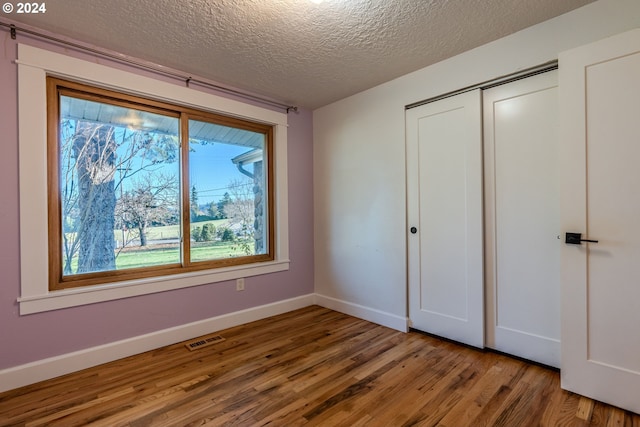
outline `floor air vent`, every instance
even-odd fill
[[[219,335],[208,335],[206,336],[200,337],[192,341],[186,343],[185,345],[189,351],[192,351],[211,345],[224,341],[226,339]]]

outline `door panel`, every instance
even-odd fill
[[[552,71],[489,89],[483,92],[484,116],[485,191],[486,302],[487,325],[486,330],[486,346],[555,367],[560,367],[560,242],[559,197],[557,155],[557,71]]]
[[[416,234],[409,234],[409,315],[412,327],[482,348],[484,341],[483,283],[481,110],[480,91],[476,90],[408,110],[406,116],[407,138],[408,208],[409,226],[418,228]]]
[[[640,29],[591,44],[560,55],[561,157],[561,216],[563,231],[583,233],[583,238],[598,239],[599,243],[584,243],[580,245],[564,245],[561,251],[562,261],[562,388],[640,413],[640,337],[638,333],[640,290],[640,174],[638,166],[640,153]]]
[[[592,360],[640,372],[640,354],[619,350],[628,347],[631,338],[622,333],[611,334],[610,331],[624,331],[630,312],[639,312],[638,300],[629,298],[629,293],[640,286],[640,244],[640,228],[638,222],[640,215],[640,176],[637,172],[640,158],[640,85],[636,82],[640,73],[640,53],[631,56],[601,63],[587,68],[587,90],[589,97],[587,108],[588,143],[587,148],[587,229],[591,236],[601,236],[601,245],[590,245],[587,260],[589,286],[588,291],[588,311],[591,324],[589,330],[589,355]]]

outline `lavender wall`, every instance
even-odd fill
[[[34,361],[128,338],[298,296],[313,293],[313,194],[312,171],[312,116],[310,111],[304,110],[289,114],[288,144],[290,265],[289,271],[247,278],[244,292],[236,292],[234,282],[225,282],[24,316],[20,316],[16,300],[20,293],[19,206],[17,86],[17,66],[12,62],[16,59],[18,42],[126,69],[124,66],[88,56],[79,52],[69,52],[59,46],[18,33],[18,40],[12,40],[7,30],[0,32],[3,48],[0,63],[0,179],[0,339],[0,370]],[[146,74],[138,70],[130,70],[139,74]]]

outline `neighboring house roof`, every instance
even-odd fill
[[[61,116],[73,120],[80,120],[128,127],[132,129],[144,130],[174,135],[179,134],[179,121],[174,118],[137,110],[133,110],[75,98],[68,98],[68,102],[62,104]],[[256,132],[205,122],[198,122],[190,125],[190,137],[194,139],[240,146],[257,149],[262,149],[264,141],[264,135]]]

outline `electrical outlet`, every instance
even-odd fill
[[[238,278],[236,281],[236,290],[239,291],[244,291],[245,287],[245,279],[243,278]]]

